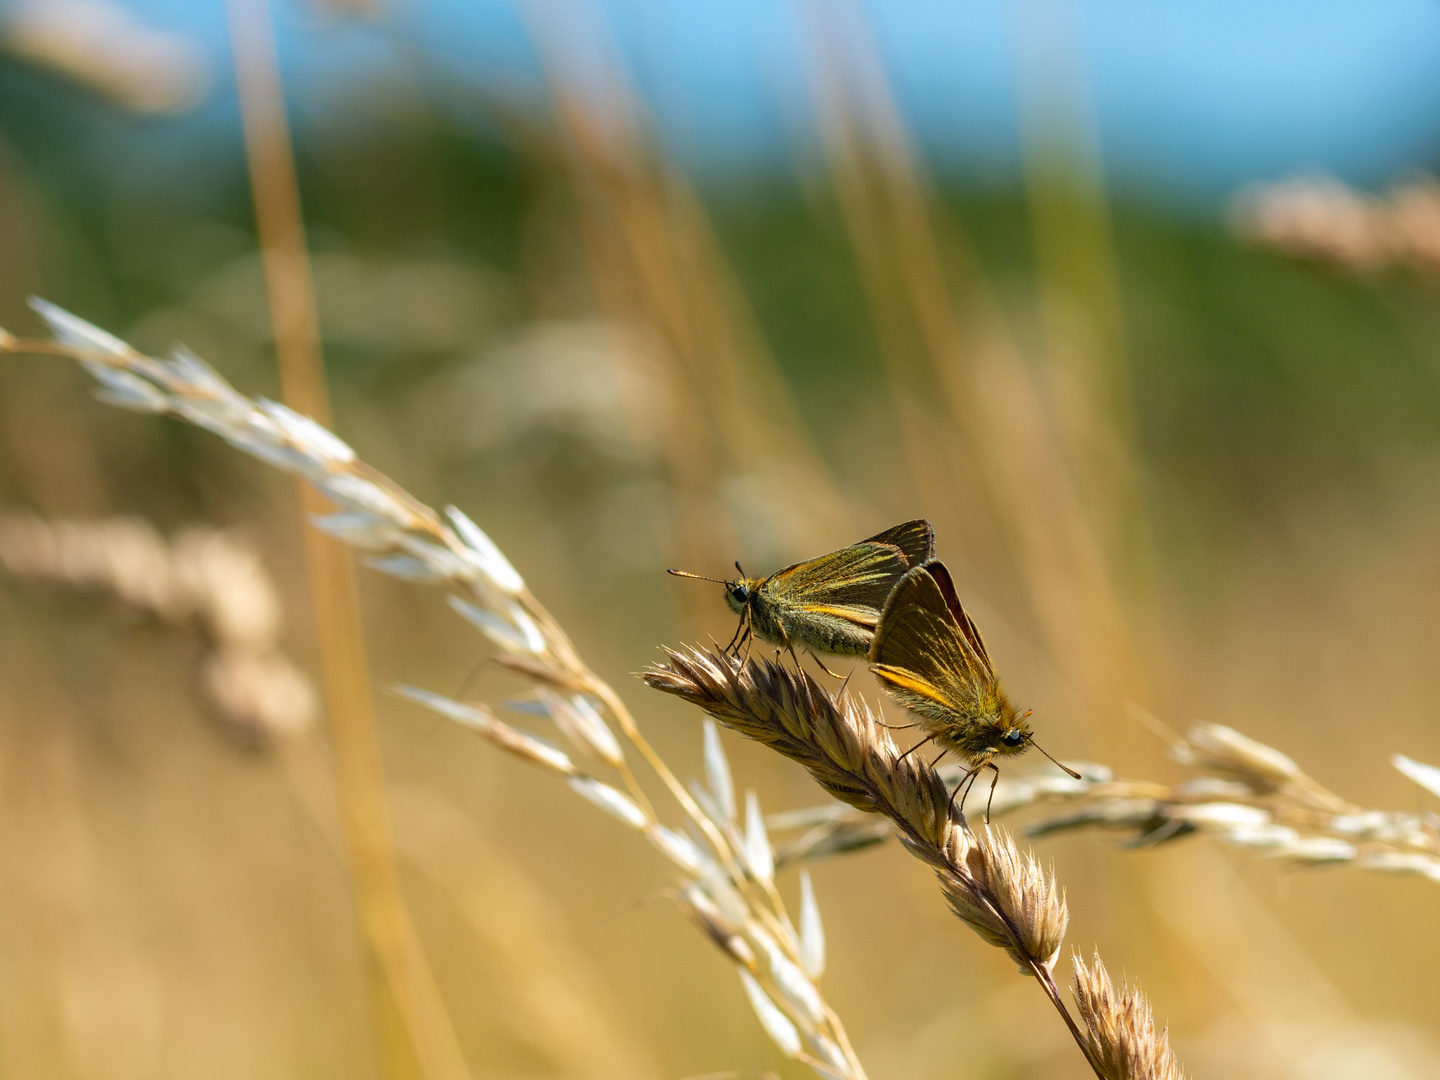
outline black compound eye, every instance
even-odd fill
[[[744,584],[735,584],[730,591],[733,598],[738,602],[745,603],[748,599],[749,595],[749,591]]]
[[[1026,738],[1023,732],[1016,729],[1011,729],[1002,738],[1002,743],[1007,747],[1018,747],[1024,744]]]

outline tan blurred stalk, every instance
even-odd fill
[[[396,853],[460,918],[472,941],[481,949],[486,979],[497,991],[506,1029],[553,1067],[553,1075],[573,1078],[654,1080],[661,1074],[643,1050],[629,1042],[605,1002],[605,988],[568,939],[560,912],[520,868],[461,811],[426,790],[402,787],[394,791],[391,806],[396,826]],[[337,856],[343,858],[343,830],[334,809],[339,802],[330,751],[313,732],[298,732],[276,739],[273,747],[297,797]]]
[[[5,979],[0,980],[0,1016],[3,1020],[0,1061],[6,1076],[65,1077],[88,1080],[155,1075],[162,1059],[167,1006],[155,953],[119,912],[113,897],[98,886],[103,877],[103,837],[96,837],[94,816],[88,814],[83,742],[87,707],[52,640],[30,626],[6,633],[0,713],[6,719],[0,779],[5,795],[5,813],[0,818],[0,883],[3,887]]]
[[[1027,371],[996,297],[962,243],[927,206],[926,185],[908,144],[871,36],[858,5],[801,7],[811,42],[814,98],[841,208],[866,288],[879,342],[910,439],[908,449],[918,486],[949,492],[968,465],[1014,560],[1055,661],[1077,696],[1078,717],[1089,724],[1088,745],[1123,758],[1107,724],[1125,700],[1146,697],[1123,610],[1110,582],[1104,553],[1086,521],[1040,389]],[[974,515],[948,498],[933,509],[941,521],[958,521]]]
[[[504,989],[502,1005],[507,1030],[550,1063],[555,1077],[656,1080],[662,1073],[646,1053],[626,1040],[623,1026],[607,1005],[606,988],[580,956],[554,903],[458,809],[425,790],[400,788],[393,798],[399,854],[416,868],[454,910],[484,952],[486,967]]]
[[[684,557],[697,569],[726,567],[735,554],[733,541],[715,528],[724,519],[715,500],[725,480],[742,480],[741,495],[756,496],[755,515],[772,534],[776,549],[797,553],[824,549],[848,537],[847,510],[696,198],[684,180],[660,161],[643,136],[643,124],[614,50],[599,31],[599,6],[581,5],[586,18],[560,18],[552,6],[532,0],[518,4],[546,71],[564,166],[572,186],[591,274],[601,305],[615,322],[641,328],[672,375],[674,400],[683,403],[671,420],[670,459],[681,502],[679,538]],[[577,87],[572,60],[578,49],[600,50],[604,78]]]
[[[1015,7],[1021,129],[1026,192],[1037,262],[1049,397],[1083,506],[1107,556],[1112,577],[1132,603],[1142,599],[1152,560],[1143,501],[1120,281],[1104,190],[1104,181],[1071,0],[1027,0]]]
[[[382,765],[375,734],[370,684],[352,556],[343,546],[308,526],[303,530],[325,700],[335,752],[340,802],[361,924],[370,950],[371,994],[387,1076],[419,1075],[428,1080],[469,1080],[459,1043],[398,887],[384,802]],[[228,9],[252,187],[284,401],[298,411],[329,426],[329,406],[295,170],[267,0],[229,0]],[[305,518],[328,511],[327,502],[305,483],[296,486]]]

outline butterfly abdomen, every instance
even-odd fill
[[[753,595],[750,602],[750,615],[753,632],[757,638],[781,647],[807,648],[813,651],[849,655],[866,655],[873,637],[873,631],[849,618],[820,607],[783,603],[771,596],[762,588]]]

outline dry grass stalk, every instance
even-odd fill
[[[1006,951],[1022,971],[1037,978],[1098,1076],[1132,1075],[1102,1072],[1094,1041],[1081,1031],[1059,997],[1052,973],[1069,919],[1063,893],[1028,853],[1022,856],[1005,830],[974,832],[951,802],[950,793],[935,769],[914,755],[901,754],[885,728],[867,706],[846,693],[836,698],[809,676],[765,660],[741,660],[717,651],[684,650],[668,651],[666,663],[645,673],[647,685],[690,701],[722,723],[800,763],[826,791],[855,809],[888,817],[911,852],[934,868],[951,910],[987,942]],[[1144,1047],[1131,1047],[1137,1061],[1144,1057]]]
[[[1088,968],[1079,957],[1075,957],[1072,990],[1086,1027],[1086,1037],[1097,1071],[1107,1080],[1183,1080],[1183,1073],[1169,1045],[1167,1030],[1156,1032],[1149,1002],[1141,991],[1124,982],[1117,993],[1098,954]]]
[[[1057,665],[1092,706],[1078,718],[1091,723],[1090,741],[1102,746],[1110,736],[1097,719],[1112,701],[1146,697],[1121,604],[1112,587],[1105,554],[1086,516],[1044,392],[1027,368],[995,292],[951,221],[935,209],[920,157],[913,152],[872,34],[865,31],[858,5],[807,4],[813,96],[832,177],[894,396],[914,482],[923,489],[955,488],[972,469],[1007,552],[1014,556]],[[963,516],[949,524],[962,535],[976,527]],[[1112,478],[1134,472],[1114,466],[1093,462]],[[1133,504],[1133,497],[1117,490],[1111,493],[1116,506]],[[946,457],[965,463],[945,469]]]
[[[351,448],[323,427],[283,406],[242,396],[203,362],[181,349],[165,360],[143,356],[124,342],[52,305],[36,300],[33,305],[51,326],[56,342],[19,340],[0,332],[0,351],[49,353],[77,359],[100,383],[102,399],[132,410],[170,415],[216,433],[244,452],[304,479],[335,507],[314,521],[318,528],[367,554],[369,565],[400,578],[449,588],[452,607],[482,631],[496,648],[495,660],[533,684],[535,696],[517,704],[522,711],[546,715],[571,744],[572,752],[502,721],[485,705],[464,703],[410,687],[401,693],[457,721],[514,755],[566,778],[571,789],[645,837],[680,873],[676,901],[739,968],[742,982],[763,1025],[784,1052],[830,1078],[865,1080],[845,1030],[817,985],[824,966],[823,934],[813,893],[803,881],[798,927],[791,920],[774,884],[774,857],[757,799],[748,796],[742,826],[724,754],[714,734],[706,736],[706,787],[691,794],[644,738],[618,694],[586,666],[561,628],[527,589],[524,580],[485,533],[457,508],[447,509],[448,522],[358,459]],[[693,837],[663,825],[632,772],[625,747],[612,731],[611,722],[661,780],[684,814]],[[624,790],[593,774],[612,769]]]
[[[306,528],[303,539],[327,717],[334,746],[340,800],[360,922],[375,963],[366,966],[378,1046],[386,1074],[405,1075],[417,1070],[427,1080],[470,1080],[464,1053],[399,888],[384,801],[384,779],[374,721],[372,694],[353,558],[345,548]],[[227,7],[248,168],[283,397],[288,405],[323,425],[329,423],[329,402],[299,189],[268,0],[229,0]],[[302,482],[296,490],[302,513],[310,517],[325,510],[324,500]]]
[[[595,972],[577,956],[558,906],[516,867],[503,849],[487,841],[468,816],[425,790],[402,788],[392,791],[391,804],[396,824],[396,847],[462,921],[481,950],[487,981],[499,990],[494,1006],[501,1013],[507,1034],[533,1050],[544,1062],[539,1074],[574,1080],[658,1080],[664,1072],[626,1037],[626,1025]]]
[[[249,742],[302,733],[314,722],[316,700],[310,680],[278,649],[282,615],[279,596],[255,553],[236,537],[219,530],[192,526],[167,542],[150,522],[134,516],[86,521],[47,521],[31,514],[0,516],[0,565],[17,578],[112,595],[138,611],[175,626],[197,626],[212,647],[202,662],[205,689],[228,723]]]
[[[843,499],[818,452],[782,373],[707,221],[703,207],[683,177],[665,163],[646,136],[642,107],[629,89],[622,52],[610,42],[598,4],[577,17],[560,17],[556,6],[522,2],[518,7],[545,74],[553,106],[556,143],[571,188],[596,295],[616,325],[641,327],[668,379],[673,416],[668,418],[668,456],[680,500],[682,556],[696,566],[728,559],[715,535],[713,501],[728,479],[761,487],[767,498],[746,501],[766,504],[765,528],[778,535],[777,546],[805,550],[840,531],[847,517]],[[573,72],[603,70],[603,75],[582,83]],[[578,53],[591,62],[570,63]]]
[[[1109,769],[1096,764],[1072,763],[1083,776],[1078,780],[1046,773],[1000,779],[991,809],[998,816],[1033,806],[1064,808],[1031,824],[1029,834],[1038,836],[1069,829],[1100,828],[1130,832],[1129,846],[1146,847],[1199,833],[1294,867],[1344,867],[1381,873],[1420,875],[1440,882],[1440,816],[1430,810],[1418,814],[1361,807],[1333,793],[1303,772],[1289,756],[1222,725],[1198,725],[1172,748],[1175,758],[1201,774],[1179,785],[1115,778]],[[771,829],[805,828],[802,838],[781,849],[781,862],[819,858],[883,841],[885,830],[876,830],[867,815],[831,805],[769,818]],[[1440,769],[1396,754],[1391,762],[1402,774],[1432,794],[1440,796]],[[941,770],[948,784],[959,783],[960,771]]]

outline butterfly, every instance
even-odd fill
[[[672,569],[668,573],[722,583],[727,604],[742,619],[726,652],[739,649],[752,636],[793,652],[800,645],[812,652],[859,656],[868,654],[881,609],[898,581],[910,570],[933,557],[934,533],[929,520],[915,519],[895,526],[856,544],[792,565],[763,578],[747,577],[737,561],[737,580],[716,579]]]
[[[907,754],[932,741],[961,758],[969,769],[955,793],[984,769],[993,769],[991,798],[1000,772],[994,759],[1021,754],[1035,744],[1027,713],[1020,714],[1002,689],[979,630],[960,603],[952,579],[944,564],[933,560],[906,571],[886,601],[869,652],[870,668],[892,696],[914,716],[928,735]],[[1064,770],[1078,780],[1079,774],[1056,762]]]

